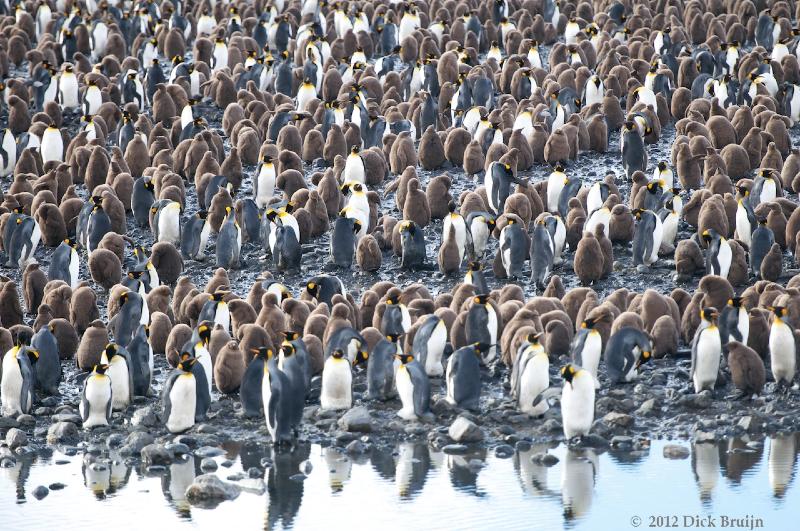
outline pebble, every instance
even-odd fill
[[[47,396],[40,401],[41,406],[51,408],[56,407],[58,404],[58,399],[54,396]]]
[[[37,486],[32,492],[33,497],[37,499],[37,500],[41,500],[46,497],[49,493],[50,492],[48,488],[44,486]]]
[[[215,457],[224,454],[224,451],[220,448],[208,446],[204,446],[198,449],[193,453],[198,457],[204,458],[209,457]]]
[[[19,424],[16,418],[12,417],[0,417],[0,429],[17,428]]]
[[[52,492],[53,491],[63,490],[64,489],[66,485],[62,483],[58,482],[57,482],[49,484],[49,488]]]
[[[373,431],[372,419],[370,414],[366,407],[358,406],[349,410],[339,419],[338,423],[339,427],[346,431],[366,433]]]
[[[611,440],[611,446],[621,449],[629,449],[633,447],[633,440],[631,436],[615,435]]]
[[[454,441],[459,443],[464,442],[478,442],[484,439],[484,434],[480,427],[470,420],[463,416],[459,416],[451,425],[448,431],[449,437]]]
[[[190,450],[187,444],[173,442],[165,444],[165,448],[175,456],[180,455],[185,455],[190,453]]]
[[[306,477],[304,474],[298,473],[299,474],[295,474],[289,477],[290,480],[295,481],[303,481],[307,478]]]
[[[517,441],[515,445],[515,449],[520,452],[526,452],[530,450],[532,445],[529,441],[522,440],[518,441]]]
[[[300,472],[307,476],[310,475],[313,470],[313,464],[308,460],[304,460],[299,464],[298,469]]]
[[[27,426],[35,425],[35,419],[32,415],[26,414],[20,414],[17,418],[17,422],[21,425],[29,425]]]
[[[133,412],[131,419],[131,424],[134,426],[153,427],[157,425],[158,421],[151,405],[147,407],[140,408]]]
[[[447,454],[457,455],[464,454],[468,452],[468,447],[463,444],[449,444],[442,447],[442,451]]]
[[[25,432],[16,428],[10,428],[6,434],[5,440],[10,449],[14,449],[23,446],[27,443],[27,436]]]
[[[365,453],[367,449],[365,444],[360,440],[353,440],[346,446],[345,450],[348,454],[355,455],[359,455]]]
[[[50,426],[47,433],[47,443],[49,444],[68,443],[76,441],[78,437],[78,430],[76,425],[72,422],[60,421]]]
[[[494,448],[495,456],[501,459],[506,459],[512,457],[514,454],[514,449],[512,446],[505,444],[501,444]]]
[[[228,459],[221,461],[220,466],[221,466],[225,468],[231,468],[234,464],[234,462]]]
[[[218,463],[212,458],[209,457],[202,459],[200,467],[203,472],[215,472],[218,468]]]
[[[186,498],[191,504],[205,508],[215,508],[220,502],[236,499],[239,495],[241,490],[236,484],[226,483],[213,474],[204,474],[196,477],[194,481],[186,490]]]
[[[690,453],[688,448],[684,446],[675,444],[667,444],[663,450],[663,456],[668,459],[685,459],[689,457]]]
[[[229,481],[240,481],[246,478],[245,474],[241,472],[238,472],[227,476],[226,479]]]
[[[262,478],[264,474],[263,475],[263,471],[256,467],[252,467],[248,468],[247,473],[248,477],[252,479]]]

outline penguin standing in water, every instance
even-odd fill
[[[28,346],[30,335],[26,332],[22,332],[17,336],[16,343],[3,357],[0,363],[0,412],[6,416],[14,416],[22,414],[28,414],[31,410],[34,396],[35,382],[35,374],[33,366],[37,361],[39,353]]]
[[[105,348],[101,355],[101,364],[108,366],[107,374],[111,378],[112,388],[112,407],[114,411],[120,411],[124,410],[132,403],[133,397],[133,385],[130,367],[131,366],[128,352],[123,348],[113,343],[109,343]]]
[[[490,213],[482,211],[473,211],[466,217],[467,239],[467,248],[469,259],[477,261],[482,259],[486,249],[488,240],[496,225],[495,217]]]
[[[242,232],[231,207],[226,207],[227,215],[220,229],[216,245],[216,265],[227,269],[240,268],[240,256],[242,241]]]
[[[412,221],[408,220],[400,221],[399,229],[401,237],[401,269],[423,269],[426,259],[426,247],[425,238],[423,230]]]
[[[692,344],[692,361],[690,373],[696,394],[706,389],[713,391],[718,377],[720,361],[722,354],[722,345],[719,328],[717,326],[718,311],[713,308],[703,308],[700,313],[702,323],[695,334]]]
[[[195,215],[190,218],[184,226],[181,232],[181,245],[180,245],[182,256],[187,259],[198,260],[205,260],[205,251],[211,231],[211,227],[208,218],[208,211],[198,211]]]
[[[18,267],[21,269],[30,263],[36,263],[33,255],[41,239],[41,231],[39,226],[35,219],[30,216],[25,215],[18,217],[15,220],[17,227],[13,230],[7,250],[9,256],[7,265],[11,267]]]
[[[705,229],[702,234],[702,239],[708,243],[705,264],[706,262],[706,274],[713,275],[717,275],[727,279],[732,260],[732,251],[727,239],[718,234],[714,229]]]
[[[638,221],[635,228],[633,244],[633,257],[635,266],[643,266],[647,267],[658,261],[658,254],[663,236],[663,226],[660,218],[656,214],[649,210],[636,209],[632,212]]]
[[[47,325],[42,326],[32,339],[31,345],[34,350],[39,353],[38,359],[34,365],[35,373],[36,388],[40,390],[47,395],[54,396],[60,395],[58,389],[62,376],[62,369],[59,357],[59,350],[57,340],[53,332],[54,327],[51,323]]]
[[[532,238],[531,250],[530,257],[531,255],[532,268],[531,281],[535,286],[537,290],[544,290],[546,286],[545,282],[548,278],[552,270],[554,257],[553,241],[551,235],[546,226],[544,219],[540,219],[535,226]]]
[[[493,305],[490,303],[488,294],[477,295],[473,299],[473,303],[468,311],[466,321],[466,341],[470,344],[477,344],[486,348],[481,349],[481,361],[486,365],[491,364],[495,359],[497,355],[497,346],[499,326],[498,316]]]
[[[399,362],[395,376],[395,385],[403,407],[397,413],[403,420],[422,420],[433,416],[430,410],[430,383],[427,375],[423,367],[411,354],[399,354],[395,357]]]
[[[352,373],[351,364],[342,349],[335,349],[325,362],[323,367],[320,398],[320,407],[324,410],[344,410],[352,408]],[[361,350],[353,364],[362,360],[362,352]]]
[[[107,375],[108,365],[95,365],[91,374],[84,380],[79,407],[83,428],[88,429],[98,426],[106,426],[110,424],[112,409],[112,399],[113,395],[111,378]]]
[[[444,373],[442,358],[445,352],[447,345],[447,330],[445,322],[439,317],[435,315],[428,315],[425,320],[415,333],[412,347],[412,351],[421,366],[425,369],[425,373],[431,377],[439,377]]]
[[[394,357],[403,355],[401,347],[398,341],[399,335],[388,334],[378,342],[368,357],[367,374],[367,398],[371,400],[387,401],[395,395],[394,378]]]
[[[197,363],[197,359],[186,355],[167,379],[162,390],[162,399],[163,409],[162,418],[168,430],[172,433],[181,433],[191,428],[198,421],[204,418],[210,404],[205,374]],[[199,373],[195,368],[200,369]]]
[[[518,409],[522,412],[532,416],[543,415],[549,409],[549,405],[543,394],[550,388],[549,371],[549,357],[539,342],[540,334],[532,334],[527,343],[520,346],[520,350],[517,361],[520,367],[515,363],[514,369],[517,373],[517,382],[516,394]]]
[[[398,296],[391,296],[386,299],[386,305],[381,322],[381,331],[386,335],[401,335],[407,333],[411,327],[411,319],[410,314],[406,305],[401,303]]]
[[[498,251],[501,255],[501,262],[508,278],[515,279],[521,277],[522,270],[524,263],[528,258],[529,250],[528,236],[521,224],[516,222],[515,218],[509,218],[500,233]]]
[[[484,178],[484,183],[488,201],[488,205],[495,214],[503,213],[505,202],[511,192],[510,190],[512,182],[523,186],[527,185],[515,176],[510,164],[500,162],[496,161],[491,164]]]
[[[605,361],[608,377],[613,384],[630,382],[637,378],[642,364],[650,360],[652,351],[652,342],[649,336],[637,328],[629,327],[622,327],[609,338],[605,350]]]
[[[796,351],[794,333],[791,325],[786,322],[788,311],[786,307],[776,306],[767,308],[774,314],[769,336],[770,367],[778,389],[788,389],[792,384],[796,369]]]
[[[746,345],[749,338],[749,315],[746,308],[742,305],[742,298],[736,297],[728,299],[726,306],[722,311],[719,318],[719,324],[721,341],[724,348],[729,341],[735,340]]]
[[[77,289],[79,278],[79,257],[77,251],[78,242],[73,238],[69,238],[60,243],[52,255],[48,271],[48,280],[62,280],[68,284],[72,290]]]
[[[456,350],[449,358],[445,377],[446,383],[446,401],[452,405],[464,409],[475,411],[480,409],[481,382],[480,375],[480,366],[482,354],[487,348],[486,344],[474,343]]]
[[[596,323],[595,319],[591,318],[586,318],[581,324],[580,328],[573,339],[571,346],[571,358],[574,363],[583,368],[591,374],[594,379],[596,389],[600,387],[599,380],[597,374],[602,352],[602,338],[598,330],[594,327]]]
[[[292,430],[290,401],[292,397],[288,394],[290,391],[288,377],[278,368],[277,359],[274,355],[264,365],[264,371],[262,381],[262,401],[267,428],[273,443],[277,445],[288,443],[292,441]]]
[[[273,350],[266,347],[251,350],[254,355],[247,366],[240,386],[239,393],[243,411],[243,415],[248,418],[255,418],[260,417],[263,413],[262,383],[265,367],[268,362],[274,355]]]
[[[749,257],[751,274],[757,278],[760,278],[761,265],[765,257],[769,252],[775,242],[775,237],[773,232],[767,225],[765,217],[758,220],[758,227],[752,232]]]
[[[587,371],[570,363],[561,368],[561,375],[564,381],[561,400],[562,423],[565,436],[568,440],[588,435],[594,420],[595,400],[595,387],[592,375]]]
[[[476,294],[488,294],[489,290],[483,270],[483,267],[481,263],[477,261],[470,261],[467,265],[467,270],[465,274],[464,283],[474,286]]]
[[[628,178],[630,179],[633,173],[638,170],[646,172],[647,164],[647,152],[645,148],[643,139],[635,122],[628,119],[625,123],[621,138],[622,163]]]

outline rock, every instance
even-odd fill
[[[631,436],[615,435],[611,440],[611,445],[616,448],[621,449],[629,449],[633,447],[633,440]]]
[[[682,406],[694,409],[705,409],[711,406],[712,402],[711,396],[707,394],[692,394],[682,397],[679,401],[679,405]]]
[[[610,412],[603,417],[603,421],[610,426],[617,426],[623,428],[627,428],[633,425],[634,419],[631,415],[620,413],[614,412]]]
[[[608,447],[610,443],[606,439],[599,435],[595,434],[589,434],[589,435],[582,437],[580,442],[580,446],[594,448],[601,448]]]
[[[299,464],[298,469],[300,472],[307,476],[310,475],[313,470],[313,464],[308,460],[304,460]]]
[[[300,482],[300,481],[304,481],[307,477],[303,474],[299,473],[293,475],[289,477],[290,480]]]
[[[133,412],[131,423],[133,426],[152,427],[156,426],[158,422],[157,418],[151,406],[140,408]]]
[[[473,422],[462,416],[460,416],[450,425],[448,432],[449,437],[456,442],[460,443],[467,442],[478,442],[483,440],[484,436],[483,431]]]
[[[515,445],[515,449],[520,452],[526,452],[530,450],[531,446],[532,446],[530,442],[525,440],[519,440],[521,441],[517,441]]]
[[[66,485],[62,483],[58,482],[56,482],[49,485],[49,489],[52,491],[62,490],[64,489]]]
[[[667,444],[663,450],[663,456],[668,459],[685,459],[689,457],[690,453],[688,448],[680,445],[674,444]]]
[[[209,446],[203,446],[194,452],[197,457],[205,458],[208,457],[215,457],[224,454],[224,451],[220,448]]]
[[[48,488],[41,485],[37,487],[32,491],[32,495],[38,500],[40,500],[46,497],[49,493],[50,492]]]
[[[442,451],[447,454],[459,455],[467,453],[468,449],[467,445],[459,444],[449,444],[442,447]]]
[[[161,465],[169,465],[173,459],[173,455],[163,444],[150,444],[141,449],[141,458],[146,466]]]
[[[540,464],[544,466],[549,467],[553,466],[559,462],[559,459],[555,456],[551,454],[547,453],[540,453],[531,457],[531,461],[537,464]]]
[[[500,444],[495,449],[495,456],[501,459],[506,459],[512,457],[514,454],[514,449],[510,445],[504,444]]]
[[[640,407],[637,409],[636,414],[640,416],[647,416],[652,415],[656,406],[656,402],[654,398],[650,398],[642,403]]]
[[[49,427],[47,434],[47,444],[69,443],[74,442],[78,439],[78,430],[76,424],[69,422],[57,422]]]
[[[201,470],[207,473],[216,471],[218,467],[217,462],[212,458],[203,458],[200,465]]]
[[[52,416],[51,419],[54,422],[70,422],[76,424],[82,424],[82,419],[79,415],[72,412],[63,411]]]
[[[704,432],[697,430],[694,435],[694,439],[696,443],[713,443],[716,439],[716,434],[712,432]]]
[[[264,477],[263,476],[263,472],[259,469],[256,467],[252,467],[248,468],[247,473],[248,478],[255,479]]]
[[[190,453],[190,449],[186,444],[182,443],[172,442],[174,443],[169,443],[165,445],[166,449],[173,454],[173,456],[185,455]]]
[[[124,434],[115,433],[109,435],[106,439],[106,445],[110,448],[115,448],[120,446],[124,443],[125,439]]]
[[[30,426],[35,425],[35,419],[32,415],[26,414],[20,414],[17,418],[17,422],[21,425],[25,425]]]
[[[348,454],[354,455],[358,455],[363,454],[367,450],[366,446],[362,441],[358,440],[354,440],[347,445],[345,449]]]
[[[762,422],[760,422],[758,418],[748,415],[740,418],[736,425],[745,431],[745,432],[750,433],[756,433],[760,431],[762,426]]]
[[[16,428],[10,428],[6,434],[5,440],[10,449],[14,449],[27,444],[27,436],[24,431],[20,430]]]
[[[133,455],[140,454],[143,448],[154,442],[154,437],[149,433],[141,431],[135,431],[129,435],[124,448],[120,450],[120,453],[126,455]]]
[[[562,431],[562,424],[558,420],[554,419],[547,419],[542,425],[542,430],[549,432]]]
[[[19,426],[17,419],[13,417],[0,417],[0,430],[11,428],[15,428]]]
[[[338,424],[340,428],[349,432],[358,432],[367,433],[373,430],[372,421],[369,411],[364,406],[358,406],[349,410],[339,419]]]
[[[205,508],[214,508],[222,502],[236,499],[240,493],[240,489],[237,485],[224,482],[213,474],[204,474],[196,477],[194,481],[187,489],[185,493],[187,501],[191,504]]]

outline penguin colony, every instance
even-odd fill
[[[4,415],[29,413],[38,397],[58,394],[65,363],[83,370],[79,408],[85,429],[106,424],[137,397],[160,393],[162,424],[173,434],[193,428],[221,395],[238,393],[244,417],[262,418],[273,443],[290,443],[297,435],[307,397],[327,410],[347,410],[359,399],[393,402],[402,420],[430,421],[432,392],[456,408],[480,410],[485,368],[508,368],[511,397],[523,413],[539,417],[559,400],[565,437],[585,437],[593,426],[596,393],[636,380],[649,361],[678,353],[679,344],[691,345],[690,391],[712,391],[729,377],[745,398],[762,392],[769,375],[776,394],[793,392],[800,311],[800,275],[781,285],[785,257],[799,246],[800,157],[788,135],[800,117],[797,13],[785,2],[723,2],[498,0],[381,2],[263,1],[9,1],[0,3],[0,104],[5,125],[0,149],[3,184],[0,229],[5,275],[0,288],[1,399]],[[460,280],[451,292],[432,294],[426,286],[379,281],[356,298],[335,274],[315,274],[298,286],[281,280],[299,272],[308,248],[321,245],[327,237],[331,267],[377,272],[390,252],[403,270],[435,270]],[[614,275],[644,275],[668,260],[674,262],[676,282],[700,281],[693,294],[678,287],[668,295],[617,289],[602,300],[591,285]],[[594,182],[570,170],[576,159],[611,150],[621,153],[618,171]],[[648,150],[668,127],[676,131],[669,160],[648,160]],[[265,269],[251,286],[234,286],[236,268]],[[216,268],[205,286],[194,284],[184,266]],[[154,380],[155,356],[165,356],[173,368],[163,384]],[[632,258],[633,270],[615,269],[614,252]],[[128,237],[130,226],[152,237],[152,246]],[[556,272],[577,277],[582,286],[567,290]],[[263,255],[263,268],[243,259],[250,248]],[[442,232],[431,242],[429,226],[441,220]],[[354,380],[366,381],[366,392],[354,396]],[[221,129],[208,122],[214,112],[221,113]]]

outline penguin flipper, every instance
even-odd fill
[[[163,408],[162,419],[164,422],[168,422],[171,412],[172,405],[171,402],[170,393],[174,384],[176,379],[180,376],[180,371],[176,369],[168,376],[162,391],[162,402]]]
[[[30,363],[20,363],[19,365],[23,380],[21,390],[20,403],[23,413],[30,412],[31,402],[33,395],[34,380],[35,376],[32,370]]]
[[[697,344],[700,334],[696,332],[692,342],[691,351],[691,362],[689,378],[692,379],[695,371],[696,366],[697,354]]]
[[[277,413],[278,405],[281,400],[281,393],[280,386],[274,386],[271,392],[271,397],[268,405],[264,405],[267,412],[267,420],[269,426],[274,426],[277,433]]]
[[[113,394],[113,388],[109,380],[109,399],[106,405],[106,410],[105,415],[107,423],[110,423],[112,414]]]
[[[198,364],[194,364],[201,370],[192,370],[196,380],[196,396],[195,421],[198,422],[205,419],[211,400],[209,391],[208,380],[202,365]]]
[[[90,407],[91,407],[89,402],[86,398],[86,390],[88,379],[88,377],[84,382],[81,395],[81,409],[83,413],[82,416],[82,422],[86,422],[88,420],[90,412]]]

